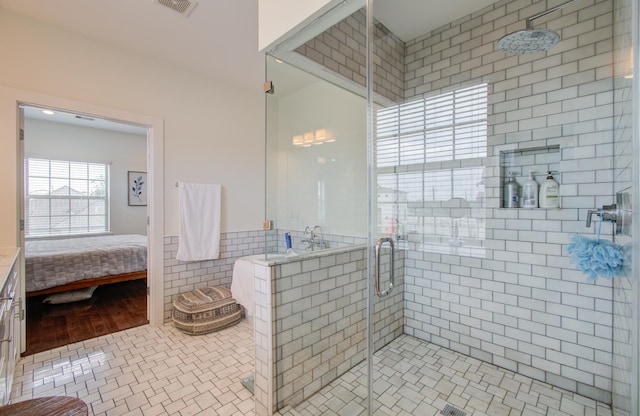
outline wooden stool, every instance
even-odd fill
[[[74,397],[60,396],[37,398],[2,406],[0,406],[0,416],[79,416],[88,416],[88,407],[86,403],[79,399]]]

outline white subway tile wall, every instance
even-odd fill
[[[256,343],[256,386],[259,392],[256,396],[256,415],[267,415],[270,408],[274,411],[290,405],[294,406],[304,401],[365,359],[366,342],[367,272],[366,248],[354,246],[316,256],[310,255],[281,264],[266,266],[256,262],[256,313],[255,321]],[[374,349],[379,349],[403,333],[403,287],[404,253],[396,251],[395,263],[396,283],[393,292],[383,299],[374,299],[373,307]],[[390,260],[388,249],[381,254],[381,281],[387,283],[389,278]]]
[[[244,232],[230,232],[221,234],[220,245],[220,258],[215,260],[188,262],[176,260],[176,255],[178,247],[178,236],[164,236],[164,322],[170,322],[173,302],[180,294],[197,289],[210,286],[219,286],[230,288],[234,261],[239,257],[264,253],[264,235],[262,231],[248,231]]]
[[[613,179],[610,173],[613,165],[612,1],[584,1],[535,22],[536,26],[554,30],[561,35],[560,44],[545,54],[510,56],[496,50],[495,39],[523,28],[526,16],[553,6],[555,2],[518,0],[500,2],[407,43],[406,99],[485,82],[489,84],[489,102],[488,157],[486,161],[486,252],[480,269],[471,266],[469,274],[456,270],[428,270],[407,260],[406,333],[605,402],[611,402],[611,370],[612,302],[610,281],[587,282],[569,261],[564,247],[571,233],[592,234],[585,226],[586,210],[612,201]],[[547,170],[556,170],[561,187],[561,210],[500,209],[502,179],[510,169],[517,170],[517,180],[522,185],[529,169],[541,175]],[[611,238],[611,225],[603,227],[603,237]],[[456,54],[445,56],[442,52],[455,47]],[[450,30],[460,34],[455,38],[444,37]],[[451,296],[455,293],[466,292],[462,297]]]

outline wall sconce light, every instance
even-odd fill
[[[323,143],[326,139],[327,133],[325,128],[320,128],[322,129],[318,129],[315,131],[314,140],[314,144],[317,145],[323,144]]]
[[[326,128],[320,128],[315,130],[310,131],[300,134],[294,135],[292,139],[292,143],[294,147],[309,147],[313,145],[318,145],[322,144],[326,142],[335,142],[335,139],[330,132],[328,132]]]
[[[305,132],[303,138],[303,147],[309,147],[313,144],[314,140],[314,133],[312,132]]]

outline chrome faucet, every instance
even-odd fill
[[[592,217],[594,215],[601,217],[601,221],[613,222],[617,221],[618,212],[616,204],[609,205],[603,205],[602,209],[598,209],[588,210],[587,213],[586,223],[586,227],[591,227]]]
[[[318,247],[320,249],[327,248],[327,244],[324,240],[322,229],[318,224],[312,228],[309,226],[305,227],[304,236],[301,240],[301,242],[307,244],[304,248],[305,251],[314,250],[314,247]],[[320,237],[317,236],[319,232]]]
[[[317,236],[318,230],[320,234],[320,239],[316,243],[320,249],[324,249],[328,247],[324,239],[322,228],[318,225],[315,225],[313,229],[313,233]]]

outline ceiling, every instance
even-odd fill
[[[43,108],[31,106],[23,106],[24,114],[25,119],[36,119],[56,123],[68,124],[82,127],[99,129],[113,131],[130,134],[146,136],[147,132],[147,128],[134,125],[97,118],[81,114],[73,114],[56,110],[52,112],[55,114],[46,114],[42,112]]]
[[[258,52],[258,0],[199,0],[197,5],[187,18],[153,0],[0,0],[0,7],[68,30],[87,37],[95,38],[113,45],[157,58],[196,72],[245,88],[261,91],[264,75],[264,56]]]
[[[0,0],[0,7],[71,31],[83,36],[96,38],[111,44],[168,61],[175,64],[245,88],[260,89],[264,75],[264,59],[258,51],[258,0],[200,0],[187,18],[159,4],[154,0]],[[481,9],[496,0],[377,0],[374,6],[376,17],[403,40],[411,39],[465,15]]]
[[[59,27],[86,37],[94,38],[106,43],[141,54],[147,55],[239,87],[260,91],[264,78],[264,56],[258,52],[258,0],[197,0],[197,5],[190,14],[186,17],[158,4],[156,0],[0,0],[0,10],[5,9]],[[493,0],[375,0],[374,11],[376,18],[405,41],[424,34],[433,29],[478,10],[494,2]],[[67,121],[79,122],[74,115],[68,115]]]
[[[373,8],[375,17],[404,42],[411,40],[441,26],[484,8],[498,0],[448,0],[444,1],[438,0],[374,0]]]

